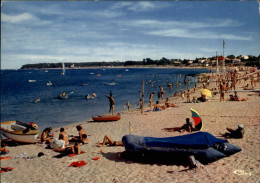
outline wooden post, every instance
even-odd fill
[[[144,100],[144,81],[143,79],[142,92],[142,103],[141,114],[143,114]]]

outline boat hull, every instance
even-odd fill
[[[118,121],[120,118],[121,117],[120,114],[116,114],[118,115],[105,115],[92,117],[93,121],[101,122],[114,121]]]
[[[2,122],[1,125],[0,130],[3,135],[12,140],[17,142],[26,143],[35,143],[38,136],[40,132],[39,130],[30,130],[29,132],[25,133],[23,133],[23,131],[28,125],[28,124],[18,121],[10,121],[6,122]]]

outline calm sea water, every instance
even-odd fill
[[[196,74],[209,71],[201,69],[175,69],[129,68],[128,70],[121,68],[104,69],[67,69],[65,75],[61,75],[61,70],[1,70],[1,121],[17,120],[30,123],[32,121],[38,124],[41,130],[49,126],[58,127],[77,122],[85,121],[89,119],[94,115],[99,115],[108,113],[109,107],[108,99],[103,95],[113,91],[115,102],[115,111],[118,112],[123,110],[128,99],[132,108],[137,108],[139,101],[139,93],[142,89],[142,82],[143,80],[148,82],[145,86],[145,98],[144,102],[148,103],[149,94],[153,91],[159,92],[159,85],[163,87],[166,93],[165,96],[172,96],[177,89],[176,82],[181,80],[182,84],[182,89],[186,89],[193,86],[194,79],[190,78],[191,82],[190,86],[183,84],[184,76],[190,74]],[[69,99],[60,100],[56,97],[64,91],[69,94]],[[94,91],[98,96],[94,99],[84,99],[86,93],[91,95]],[[116,84],[115,86],[105,85],[105,83],[110,83],[113,79]],[[168,82],[174,84],[171,89],[167,87]],[[31,102],[38,98],[42,99],[37,103]],[[54,84],[51,86],[47,86],[46,83],[50,81]],[[88,86],[82,86],[80,85],[88,82]],[[148,81],[150,80],[154,82],[153,86]],[[29,82],[29,80],[36,80],[36,82]],[[158,98],[155,94],[154,101]]]

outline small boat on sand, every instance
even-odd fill
[[[118,121],[119,120],[121,116],[120,117],[120,113],[116,114],[118,115],[104,115],[96,116],[92,117],[93,121],[103,122],[110,121]]]
[[[24,130],[30,125],[28,124],[23,122],[17,121],[8,121],[6,122],[2,122],[0,128],[1,133],[8,138],[12,140],[17,142],[28,143],[35,143],[37,138],[40,133],[40,131],[38,130],[31,130],[25,133],[22,131]]]

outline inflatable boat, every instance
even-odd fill
[[[205,132],[199,132],[181,136],[161,138],[147,137],[140,136],[134,135],[127,135],[123,136],[122,141],[124,145],[126,152],[137,155],[142,155],[139,157],[149,157],[158,158],[162,157],[167,158],[167,157],[171,160],[179,158],[184,159],[188,159],[192,155],[199,161],[204,164],[209,163],[241,151],[241,148],[231,144],[226,140],[217,138],[209,133]]]

